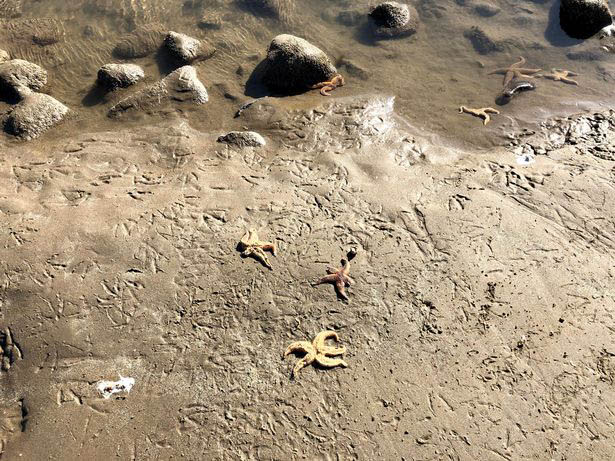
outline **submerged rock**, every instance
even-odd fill
[[[418,13],[415,8],[407,5],[395,2],[384,2],[375,7],[369,14],[371,29],[375,37],[384,39],[412,35],[417,31],[418,25]]]
[[[208,94],[205,87],[198,78],[195,68],[191,66],[183,66],[170,74],[158,82],[143,89],[131,95],[114,105],[109,111],[108,115],[111,117],[116,117],[128,111],[135,110],[149,110],[159,106],[169,101],[190,102],[198,104],[202,104],[208,101]]]
[[[7,88],[20,96],[28,92],[28,90],[39,90],[47,83],[47,73],[44,69],[37,65],[21,59],[13,59],[0,63],[0,88]]]
[[[607,0],[561,0],[560,9],[560,24],[562,28],[570,37],[580,39],[586,39],[596,34],[603,28],[613,23]]]
[[[106,64],[99,69],[97,79],[99,84],[109,89],[124,88],[134,84],[144,77],[144,71],[140,66],[133,64]]]
[[[256,15],[273,17],[284,22],[290,21],[295,8],[295,0],[240,0],[240,3],[244,8],[248,9]]]
[[[141,58],[153,53],[158,50],[163,41],[167,31],[161,25],[148,25],[139,27],[133,32],[123,37],[113,50],[113,55],[122,59],[126,59]]]
[[[259,134],[255,132],[249,131],[231,131],[225,135],[218,137],[217,141],[223,143],[236,146],[240,148],[247,147],[260,147],[266,145],[265,139]]]
[[[478,15],[484,17],[491,17],[499,13],[502,10],[498,7],[490,3],[478,3],[473,7],[473,11]]]
[[[25,98],[11,110],[5,123],[5,127],[6,131],[16,136],[25,140],[30,140],[36,138],[63,119],[69,110],[66,106],[47,94],[30,92],[23,97]]]
[[[311,85],[329,80],[337,71],[325,53],[321,50],[304,39],[288,34],[283,34],[275,37],[269,45],[263,78],[263,82],[273,90],[287,93],[307,90]]]
[[[197,60],[206,59],[210,57],[215,53],[215,49],[207,44],[197,39],[184,34],[178,33],[171,31],[166,36],[164,43],[171,55],[180,62],[187,64],[191,63]]]
[[[501,44],[496,42],[489,37],[487,35],[482,29],[476,26],[472,27],[464,32],[464,36],[470,41],[476,51],[480,54],[487,54],[502,51],[503,47]]]
[[[496,103],[499,105],[504,105],[511,101],[514,96],[522,92],[532,90],[536,88],[535,84],[527,80],[517,79],[519,78],[513,78],[503,89],[496,99]]]

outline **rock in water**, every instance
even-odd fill
[[[173,57],[184,64],[188,64],[198,60],[206,59],[210,57],[215,53],[215,49],[197,39],[184,34],[174,32],[170,31],[167,35],[164,42],[165,45]]]
[[[30,92],[24,96],[23,100],[12,109],[7,118],[5,125],[5,129],[10,133],[25,140],[30,140],[37,137],[62,120],[69,110],[66,106],[50,96],[42,93]]]
[[[586,39],[596,34],[603,28],[613,23],[607,0],[561,0],[560,11],[560,24],[562,28],[570,37],[580,39]]]
[[[240,0],[243,5],[244,6],[255,14],[261,16],[270,16],[280,20],[283,22],[289,22],[293,15],[294,10],[296,9],[295,0]]]
[[[407,5],[395,2],[384,2],[375,7],[369,14],[371,30],[375,37],[383,39],[399,37],[411,35],[415,33],[418,27],[418,13],[415,8]]]
[[[6,88],[18,95],[22,96],[32,90],[38,91],[47,83],[47,73],[44,69],[37,65],[24,60],[16,59],[4,61],[0,63],[0,88]]]
[[[288,34],[283,34],[275,37],[272,41],[268,49],[263,78],[263,82],[273,90],[285,93],[304,91],[314,84],[330,80],[333,75],[338,72],[324,52],[304,39]]]
[[[235,146],[240,148],[247,147],[260,147],[265,145],[266,143],[263,137],[259,134],[255,132],[249,131],[231,131],[225,135],[218,137],[217,141],[223,143]]]
[[[118,88],[124,88],[134,84],[144,77],[144,71],[140,66],[133,64],[106,64],[99,69],[97,79],[99,84],[111,90]]]
[[[198,104],[202,104],[208,101],[208,94],[205,87],[198,78],[195,68],[191,66],[183,66],[170,74],[158,82],[136,93],[131,95],[114,105],[109,111],[109,117],[117,117],[126,112],[132,110],[150,110],[172,100],[181,102],[190,101]]]
[[[10,60],[10,56],[8,52],[2,49],[0,49],[0,63]]]
[[[138,27],[134,32],[123,37],[113,50],[113,55],[118,58],[125,59],[141,58],[153,53],[158,50],[164,39],[166,32],[162,26],[156,24]]]

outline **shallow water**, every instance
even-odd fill
[[[253,70],[264,57],[269,41],[279,33],[291,33],[307,39],[325,51],[336,63],[346,78],[346,86],[336,89],[332,97],[377,92],[396,96],[396,110],[426,136],[472,149],[504,144],[507,134],[522,127],[529,127],[553,115],[564,115],[611,105],[613,97],[610,90],[615,76],[613,56],[602,50],[598,38],[582,41],[568,39],[558,26],[558,3],[521,0],[501,0],[489,3],[497,13],[490,17],[481,16],[485,3],[468,0],[425,0],[414,3],[422,19],[418,33],[409,38],[374,42],[365,28],[369,1],[315,0],[301,2],[278,0],[283,14],[278,19],[244,1],[222,0],[93,0],[64,1],[6,0],[0,3],[0,17],[3,23],[0,33],[0,48],[6,49],[15,58],[23,58],[42,65],[49,72],[49,83],[45,90],[77,112],[74,119],[46,134],[39,142],[76,132],[112,129],[118,125],[150,123],[165,115],[139,115],[130,120],[111,120],[106,117],[107,110],[117,99],[134,92],[135,88],[124,89],[106,98],[92,90],[98,68],[105,63],[122,61],[113,57],[112,50],[123,35],[142,25],[160,24],[162,28],[185,33],[211,42],[218,49],[214,57],[197,65],[200,77],[210,92],[210,101],[206,105],[189,109],[185,115],[198,130],[222,130],[241,128],[241,119],[232,119],[239,104],[260,94],[246,85]],[[506,106],[496,106],[495,99],[502,87],[502,75],[487,75],[493,68],[511,65],[520,56],[525,56],[528,66],[545,69],[564,68],[578,73],[579,87],[543,79],[535,79],[537,90],[519,95]],[[147,77],[138,87],[157,80],[171,70],[162,59],[154,54],[143,58],[128,60],[143,66]],[[481,55],[464,33],[474,26],[479,27],[497,44],[498,50]],[[475,107],[497,107],[501,112],[486,128],[477,118],[457,113],[460,105]],[[315,91],[285,99],[284,104],[301,107],[322,103],[323,97]],[[219,19],[221,28],[203,30],[197,25],[204,13]],[[57,43],[48,44],[47,35],[57,38]],[[11,107],[2,101],[0,110]]]

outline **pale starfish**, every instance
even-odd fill
[[[536,69],[522,68],[521,66],[525,64],[526,60],[522,57],[519,57],[519,61],[513,64],[507,68],[499,68],[492,71],[488,73],[488,75],[497,74],[504,74],[503,86],[505,86],[514,78],[533,78],[533,75],[527,75],[530,74],[535,74],[541,71],[541,69]]]
[[[571,71],[561,69],[557,69],[553,68],[550,74],[542,74],[539,76],[556,81],[562,81],[562,82],[574,85],[579,85],[579,83],[572,79],[568,78],[569,76],[573,77],[579,75]]]
[[[310,86],[311,89],[320,89],[321,95],[326,96],[330,96],[329,92],[340,86],[344,86],[345,82],[344,77],[340,74],[335,74],[330,81],[321,82],[314,85]]]
[[[345,300],[349,299],[345,292],[345,288],[349,286],[355,282],[348,276],[350,267],[349,262],[342,258],[341,262],[342,266],[340,269],[336,269],[329,267],[326,270],[329,275],[322,278],[313,284],[314,286],[326,283],[333,284],[338,295],[340,297]]]
[[[270,269],[272,269],[272,267],[265,251],[270,251],[275,257],[276,253],[276,247],[274,243],[259,240],[255,229],[249,229],[243,236],[238,244],[238,248],[244,258],[251,256],[259,261],[264,265]]]
[[[337,342],[339,339],[337,333],[333,331],[321,331],[314,339],[311,343],[307,341],[298,341],[289,345],[284,354],[285,357],[292,353],[303,353],[306,355],[298,360],[293,369],[292,376],[296,376],[301,369],[315,362],[319,365],[328,368],[339,366],[346,367],[349,365],[343,360],[329,357],[342,355],[347,351],[345,346],[339,347],[326,346],[325,341],[330,338],[334,338]]]
[[[459,113],[467,113],[484,119],[483,125],[487,125],[491,119],[490,114],[499,114],[499,111],[491,107],[474,109],[465,107],[466,106],[460,106]]]

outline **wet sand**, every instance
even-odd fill
[[[82,104],[99,65],[108,62],[114,41],[107,33],[127,27],[111,1],[98,3],[96,26],[106,33],[81,42],[82,61],[51,66],[68,42],[39,50],[23,45],[21,56],[46,66],[52,80],[48,91],[79,114],[28,144],[0,137],[0,239],[0,456],[4,459],[473,459],[496,460],[539,459],[612,459],[615,403],[614,293],[615,209],[615,116],[610,112],[549,121],[554,112],[561,116],[603,103],[601,83],[571,87],[540,80],[540,92],[521,96],[484,130],[480,119],[456,113],[458,105],[479,102],[499,88],[499,77],[490,77],[470,96],[460,96],[453,83],[466,91],[489,68],[511,63],[518,52],[498,53],[473,73],[428,79],[424,63],[413,66],[422,78],[386,82],[374,77],[352,80],[327,99],[314,92],[290,98],[264,98],[233,119],[238,104],[251,98],[243,86],[275,32],[261,29],[269,21],[244,10],[245,29],[222,29],[221,52],[196,67],[211,96],[206,105],[175,104],[119,121],[105,117],[112,100],[88,106]],[[311,340],[322,330],[337,331],[348,368],[307,367],[290,379],[297,357],[281,357],[290,342]],[[448,2],[442,17],[426,2],[419,11],[426,17],[421,32],[407,42],[357,46],[355,60],[369,68],[369,51],[426,45],[419,34],[437,34],[433,24],[455,20],[459,5]],[[339,300],[331,285],[311,286],[353,248],[358,249],[349,273],[356,283],[347,290],[349,301]],[[236,251],[239,240],[250,227],[279,248],[270,269]],[[266,147],[238,149],[215,141],[230,129],[250,129],[266,137]],[[79,16],[88,8],[24,1],[28,14]],[[129,2],[134,22],[151,21],[166,12],[159,3]],[[201,13],[188,8],[186,15],[169,15],[169,29],[190,22],[182,32],[198,35],[194,18]],[[98,383],[133,378],[133,388],[104,397]],[[541,66],[557,62],[557,48],[525,54]],[[333,56],[344,35],[329,35],[327,42],[313,41]],[[154,58],[143,58],[148,84],[160,78]],[[314,21],[302,26],[289,24],[311,39],[323,26]],[[421,96],[420,85],[443,88],[433,104]],[[303,14],[336,13],[313,1]],[[517,155],[530,151],[534,162],[520,166]],[[76,21],[62,23],[74,35],[83,25]],[[548,12],[550,5],[526,2],[527,8]],[[455,46],[473,53],[461,35]],[[233,56],[249,72],[238,76]],[[233,42],[230,37],[244,34],[249,40]]]

